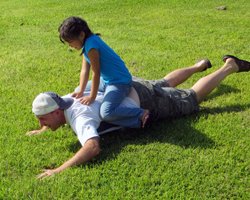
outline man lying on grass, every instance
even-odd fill
[[[134,80],[131,92],[128,97],[124,100],[120,106],[139,106],[146,109],[149,109],[151,114],[150,121],[155,121],[161,119],[181,117],[199,111],[199,103],[230,74],[237,72],[250,71],[250,62],[239,59],[233,56],[228,55],[223,57],[224,64],[221,68],[210,74],[202,78],[194,84],[192,88],[183,90],[174,88],[186,80],[194,73],[203,71],[212,66],[209,60],[203,60],[190,67],[176,70],[167,75],[163,79],[152,81],[147,81],[140,79]],[[73,99],[70,95],[59,97],[56,93],[47,92],[38,95],[33,102],[33,106],[32,110],[39,120],[42,129],[28,132],[27,135],[32,135],[40,133],[49,128],[53,131],[65,124],[69,124],[76,134],[82,146],[75,155],[60,166],[54,169],[47,169],[37,177],[44,178],[60,172],[72,166],[82,164],[92,159],[100,153],[99,136],[97,129],[100,124],[101,120],[99,116],[99,109],[103,95],[99,94],[94,103],[89,106],[81,104],[78,100]]]

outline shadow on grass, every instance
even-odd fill
[[[250,104],[237,104],[228,106],[212,108],[202,108],[199,113],[178,119],[168,120],[159,121],[154,123],[150,128],[142,130],[143,129],[126,129],[109,133],[101,136],[101,147],[102,151],[100,155],[96,159],[98,163],[107,160],[114,159],[126,145],[134,144],[141,145],[157,142],[164,143],[168,143],[180,146],[183,148],[211,148],[215,146],[215,142],[211,139],[201,132],[195,129],[192,125],[196,121],[198,121],[201,116],[221,114],[219,113],[241,112],[245,110],[250,108]],[[239,90],[226,85],[221,85],[218,90],[209,96],[209,98],[213,98],[222,94],[223,93],[227,93],[238,92]],[[70,151],[74,152],[78,151],[81,146],[80,143],[74,143],[69,146]]]
[[[200,112],[201,114],[206,115],[212,115],[210,114],[214,115],[222,113],[240,112],[241,112],[250,108],[250,103],[248,104],[243,104],[245,105],[240,104],[230,105],[231,106],[217,107],[212,108],[202,107],[202,108]]]
[[[221,84],[215,89],[217,90],[208,95],[208,98],[207,96],[206,100],[208,99],[212,99],[218,97],[216,96],[221,96],[223,94],[233,93],[237,93],[241,91],[240,90],[236,88],[234,88],[231,86],[223,84]]]
[[[165,143],[169,143],[180,146],[183,148],[210,148],[215,145],[214,141],[209,138],[205,135],[191,126],[192,123],[198,119],[196,115],[186,117],[176,120],[166,121],[162,121],[154,123],[150,128],[142,130],[140,129],[127,129],[116,131],[106,134],[101,137],[101,147],[102,151],[96,160],[98,163],[107,160],[114,159],[120,152],[125,146],[133,144],[138,145],[143,145],[152,143],[156,142]],[[70,151],[75,152],[81,148],[80,143],[74,143],[69,146]]]

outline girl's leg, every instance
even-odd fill
[[[166,75],[164,78],[170,87],[175,87],[178,85],[179,85],[192,76],[194,73],[199,72],[205,71],[207,68],[211,68],[212,65],[211,64],[209,60],[205,59],[198,62],[192,66],[179,69],[175,70],[172,72]]]
[[[197,100],[199,104],[214,88],[215,88],[219,85],[222,80],[223,80],[229,75],[238,71],[239,69],[237,65],[234,60],[235,59],[230,58],[226,60],[226,62],[221,68],[214,72],[202,78],[196,82],[192,88],[195,92],[197,96]]]
[[[105,84],[103,80],[104,79],[100,79],[100,82],[98,90],[100,92],[104,92],[105,90]],[[90,92],[91,90],[91,88],[92,80],[89,80],[84,91],[85,92]],[[79,90],[79,86],[77,86],[74,91],[74,92],[78,92]]]
[[[104,92],[105,90],[105,84],[102,78],[100,78],[100,81],[98,91],[100,92]],[[89,80],[86,86],[85,91],[91,91],[92,80]]]
[[[110,122],[114,124],[126,127],[130,127],[139,128],[141,125],[141,118],[143,118],[143,116],[144,110],[140,108],[136,107],[130,108],[132,107],[123,107],[119,106],[121,103],[123,101],[130,91],[131,86],[127,85],[124,85],[121,84],[117,85],[107,85],[105,91],[103,102],[100,108],[100,115],[103,120],[107,122]]]

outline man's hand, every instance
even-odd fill
[[[43,173],[39,174],[37,177],[37,179],[44,179],[44,178],[52,176],[57,173],[56,169],[45,169]]]
[[[99,137],[93,137],[95,138],[91,138],[85,142],[84,147],[83,145],[79,151],[71,158],[60,166],[54,169],[45,169],[43,173],[39,174],[37,177],[37,179],[41,179],[52,176],[53,175],[61,172],[68,168],[73,166],[82,164],[90,160],[99,154],[100,150],[99,139]]]
[[[46,131],[48,128],[47,126],[43,126],[41,129],[37,130],[28,131],[26,134],[28,136],[36,135],[41,134],[41,133]]]
[[[90,96],[84,96],[86,97],[82,97],[80,100],[81,103],[87,105],[89,105],[94,102],[95,98],[94,98]]]
[[[72,97],[75,97],[77,99],[83,97],[83,92],[79,91],[81,92],[74,92],[72,95]]]

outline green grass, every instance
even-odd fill
[[[249,168],[250,98],[249,73],[236,74],[231,76],[200,105],[204,108],[199,114],[176,120],[159,122],[147,131],[136,131],[118,132],[104,136],[101,142],[102,152],[94,161],[79,167],[75,167],[44,181],[38,181],[34,178],[43,168],[58,166],[74,154],[80,146],[72,131],[67,127],[35,137],[25,137],[25,131],[37,128],[37,122],[31,111],[32,100],[39,93],[45,91],[55,91],[62,95],[71,92],[78,83],[79,72],[81,67],[81,59],[79,52],[69,51],[67,46],[61,44],[58,38],[57,28],[64,18],[73,15],[84,17],[95,32],[100,32],[104,40],[124,59],[133,75],[151,79],[159,78],[174,69],[193,64],[196,60],[206,57],[211,59],[214,67],[206,72],[194,75],[182,86],[187,89],[198,79],[222,65],[221,56],[227,53],[234,54],[245,59],[250,59],[249,32],[250,2],[246,0],[211,1],[197,0],[144,0],[140,1],[128,0],[59,1],[35,0],[20,1],[16,0],[6,1],[0,0],[0,90],[1,94],[0,103],[1,130],[0,139],[0,199],[246,199],[250,198]],[[220,12],[214,8],[221,5],[226,5],[228,9]]]

